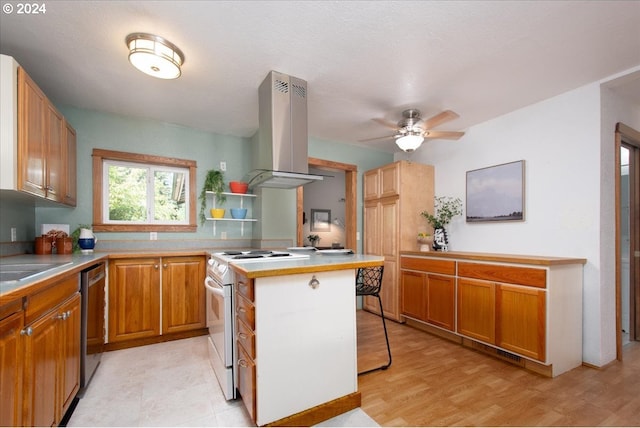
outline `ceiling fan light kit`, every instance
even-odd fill
[[[151,76],[163,79],[173,79],[178,78],[181,74],[181,67],[184,63],[184,55],[180,49],[172,43],[162,37],[146,33],[132,33],[126,37],[126,43],[129,49],[129,60],[134,67],[143,72]]]
[[[424,137],[418,133],[412,133],[407,135],[402,136],[396,139],[396,143],[400,149],[406,152],[412,152],[418,148],[419,148],[423,141],[424,141]]]

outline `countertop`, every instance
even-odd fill
[[[78,273],[87,268],[101,261],[106,261],[109,255],[105,253],[91,253],[93,254],[53,255],[37,255],[29,254],[0,258],[0,271],[3,264],[30,263],[65,263],[65,265],[54,268],[22,280],[13,282],[8,282],[0,284],[0,306],[16,299],[38,291],[49,286],[58,280],[60,274],[71,274]]]
[[[342,255],[311,254],[309,258],[301,259],[295,259],[260,262],[242,262],[230,263],[233,269],[249,278],[255,278],[288,275],[303,273],[343,270],[344,269],[355,269],[361,267],[368,267],[379,266],[383,264],[384,258],[380,256],[358,254]]]
[[[428,251],[424,252],[416,251],[401,251],[400,256],[417,256],[437,258],[450,259],[481,261],[489,261],[507,263],[548,266],[571,264],[584,264],[588,261],[583,258],[540,256],[489,253],[464,252],[446,251],[448,252],[436,251]]]

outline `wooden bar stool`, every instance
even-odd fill
[[[380,292],[382,284],[383,272],[384,266],[378,266],[376,267],[367,267],[358,269],[356,275],[356,296],[374,296],[378,298],[383,326],[384,330],[388,355],[388,363],[379,367],[358,373],[360,375],[379,370],[385,370],[392,364],[392,359],[388,336],[381,298],[380,297]]]

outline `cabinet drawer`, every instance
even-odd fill
[[[249,355],[254,360],[256,356],[255,347],[255,335],[254,331],[250,328],[242,321],[238,317],[237,325],[238,329],[237,336],[237,341],[244,349]]]
[[[241,295],[237,294],[238,298],[236,300],[236,307],[237,317],[243,322],[251,329],[255,329],[255,308],[253,304]]]
[[[0,320],[7,318],[11,315],[22,310],[22,298],[10,302],[0,307]]]
[[[254,301],[254,293],[253,280],[247,278],[243,276],[237,274],[235,286],[236,292],[240,294],[252,302]]]
[[[437,273],[450,275],[454,275],[456,263],[455,261],[430,259],[407,257],[401,257],[401,268],[404,269],[416,270],[420,271]]]
[[[25,313],[25,323],[29,324],[50,309],[61,303],[74,293],[79,291],[79,275],[75,274],[65,278],[49,287],[34,294],[27,297],[27,303]]]
[[[505,283],[524,285],[542,288],[546,288],[546,270],[542,269],[522,267],[462,262],[458,262],[458,276]]]
[[[249,413],[252,420],[256,420],[256,365],[243,348],[239,345],[238,350],[238,389],[245,406]]]

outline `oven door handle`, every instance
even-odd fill
[[[206,289],[214,294],[224,297],[224,292],[222,288],[218,287],[214,280],[208,277],[205,280],[204,284]]]

